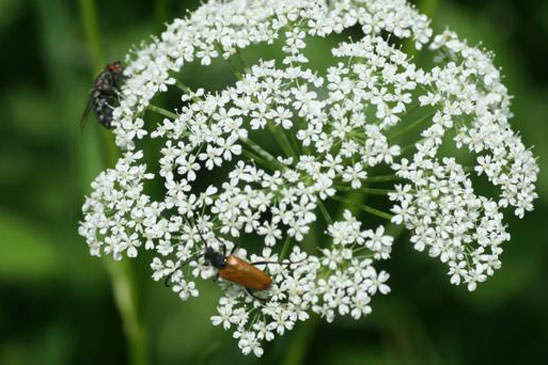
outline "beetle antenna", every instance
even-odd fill
[[[169,288],[170,286],[169,281],[173,276],[177,270],[179,270],[184,267],[184,265],[189,261],[185,261],[185,262],[173,269],[166,277],[164,281],[164,285]]]
[[[166,277],[164,281],[164,285],[169,288],[170,286],[169,281],[173,275],[175,273],[173,272],[171,273],[167,276]]]
[[[302,262],[306,260],[306,258],[300,260],[287,262],[269,261],[262,261],[252,262],[249,264],[256,265],[269,264],[288,265],[297,264]]]
[[[199,253],[196,252],[192,254],[187,258],[187,259],[178,266],[173,269],[166,277],[164,281],[164,285],[167,287],[170,287],[169,282],[169,281],[175,273],[176,271],[181,269],[194,257]],[[201,256],[203,255],[199,255],[199,257]]]
[[[206,248],[206,250],[209,250],[210,247],[209,246],[206,239],[205,238],[202,234],[201,230],[200,229],[196,227],[197,229],[198,234],[203,242]]]

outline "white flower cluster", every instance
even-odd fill
[[[322,256],[318,257],[304,253],[298,247],[294,247],[288,265],[266,264],[273,280],[267,299],[264,304],[254,299],[238,286],[230,286],[226,288],[226,294],[220,300],[218,308],[219,314],[211,318],[214,325],[222,325],[226,330],[235,326],[234,337],[239,340],[238,344],[244,353],[252,352],[258,356],[262,355],[261,341],[269,341],[293,328],[297,321],[303,321],[309,319],[309,311],[319,314],[329,322],[333,321],[336,314],[349,315],[356,320],[371,312],[370,302],[371,296],[377,293],[386,294],[391,290],[385,283],[390,276],[384,271],[377,272],[373,265],[372,251],[386,257],[390,251],[393,237],[383,235],[384,231],[382,225],[375,233],[371,230],[360,231],[361,223],[356,220],[348,210],[344,212],[345,221],[336,222],[328,227],[328,232],[334,242],[330,248],[321,249]],[[262,257],[252,256],[252,261],[267,259],[275,262],[278,255],[270,255],[270,248],[264,248]]]
[[[199,295],[196,279],[214,278],[217,271],[205,257],[206,248],[246,259],[247,251],[234,245],[249,236],[260,237],[264,245],[247,248],[263,256],[249,255],[249,262],[269,261],[257,266],[273,279],[269,289],[249,294],[241,284],[220,280],[223,292],[213,324],[233,329],[242,352],[262,356],[262,342],[282,334],[314,312],[332,322],[336,314],[358,318],[371,312],[371,295],[388,293],[387,273],[372,266],[376,261],[389,259],[393,240],[382,226],[363,230],[357,216],[344,209],[343,220],[333,221],[323,202],[342,199],[346,191],[383,194],[393,202],[392,215],[367,206],[363,210],[405,225],[412,233],[413,246],[447,263],[452,284],[466,283],[470,291],[500,267],[501,244],[509,239],[501,209],[511,205],[519,217],[533,208],[534,184],[538,171],[533,155],[524,147],[519,137],[509,128],[509,98],[489,55],[461,41],[450,31],[433,38],[428,19],[403,0],[280,0],[209,1],[185,19],[174,20],[163,34],[128,57],[119,107],[114,110],[115,141],[125,153],[113,169],[102,172],[92,185],[93,191],[83,206],[84,218],[78,230],[86,239],[93,255],[110,254],[116,259],[135,257],[142,248],[156,252],[151,265],[154,280],[165,280],[183,300]],[[281,43],[282,60],[261,60],[238,73],[239,81],[221,91],[191,90],[177,78],[186,63],[197,61],[207,68],[215,57],[231,61],[250,45]],[[323,75],[310,68],[305,49],[310,39],[339,33],[358,24],[365,35],[359,40],[342,42],[330,50],[334,61]],[[419,50],[426,44],[439,64],[430,70],[418,68],[390,38],[411,39]],[[473,169],[441,154],[441,148],[448,136],[478,159]],[[482,174],[501,191],[499,199],[476,195],[470,173]],[[162,145],[158,171],[146,170],[143,145],[152,138]],[[174,111],[150,103],[161,92],[179,92],[181,105]],[[299,245],[318,226],[327,233],[315,252],[305,252]],[[166,191],[158,201],[146,194],[146,180],[161,179]],[[394,140],[421,125],[427,125],[409,146],[399,146]],[[267,134],[280,146],[274,153],[257,142]],[[370,189],[371,182],[401,180],[389,189]],[[371,176],[373,168],[392,172],[392,176]],[[202,187],[208,176],[215,176],[213,185]],[[152,114],[164,116],[160,123],[153,122]]]
[[[159,217],[163,209],[163,204],[151,201],[150,197],[143,193],[144,181],[155,176],[150,173],[146,173],[146,166],[142,164],[134,164],[143,157],[142,151],[134,152],[127,152],[117,163],[115,169],[109,169],[101,173],[92,184],[93,191],[90,197],[87,197],[82,208],[85,214],[85,220],[79,225],[79,233],[86,238],[90,249],[90,255],[99,256],[103,253],[112,255],[116,260],[121,260],[124,251],[128,257],[137,257],[138,249],[145,241],[145,248],[150,249],[154,247],[153,240],[163,237],[163,228],[161,222],[166,222]]]
[[[411,240],[417,250],[421,251],[427,248],[430,256],[439,258],[450,266],[449,273],[453,284],[465,283],[472,292],[479,282],[483,282],[501,266],[499,257],[502,252],[501,244],[510,239],[503,221],[502,208],[513,205],[515,214],[521,218],[525,212],[533,209],[533,201],[537,196],[534,185],[538,174],[538,167],[532,153],[523,145],[519,136],[511,130],[508,121],[512,114],[509,110],[510,100],[506,89],[500,82],[499,71],[493,66],[490,56],[459,41],[454,33],[447,31],[435,37],[430,47],[434,50],[440,50],[447,63],[442,67],[433,68],[423,83],[431,91],[419,97],[420,106],[434,106],[436,111],[433,116],[431,125],[420,133],[423,138],[415,147],[417,151],[410,160],[404,158],[393,166],[397,175],[411,182],[397,188],[397,193],[389,195],[399,203],[392,208],[396,214],[392,220],[397,223],[403,223],[414,232]],[[477,164],[473,169],[478,175],[485,174],[490,182],[501,189],[499,198],[488,198],[475,193],[470,176],[454,158],[445,157],[440,160],[438,152],[444,137],[451,130],[456,130],[454,141],[459,149],[464,146],[477,155]]]

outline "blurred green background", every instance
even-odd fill
[[[92,119],[81,136],[78,125],[94,75],[101,63],[122,57],[131,46],[161,31],[164,23],[198,6],[198,1],[155,0],[83,1],[55,0],[0,0],[1,81],[0,86],[0,364],[121,364],[130,362],[122,322],[113,298],[111,283],[104,261],[89,256],[84,241],[76,233],[82,200],[93,177],[101,170],[101,147],[97,142],[103,133]],[[450,286],[441,263],[413,251],[404,234],[394,247],[393,259],[383,265],[391,274],[392,294],[373,301],[373,315],[361,321],[339,320],[330,325],[314,321],[304,324],[266,348],[268,356],[260,361],[241,355],[229,333],[210,325],[209,316],[214,312],[219,289],[207,282],[202,297],[183,303],[159,283],[152,282],[146,261],[112,270],[133,269],[140,305],[136,314],[147,330],[145,341],[151,364],[302,364],[515,364],[544,363],[548,360],[548,137],[548,1],[520,0],[452,1],[425,0],[417,4],[432,16],[437,31],[448,26],[473,43],[481,42],[496,53],[496,64],[503,68],[509,90],[514,96],[514,127],[520,130],[526,145],[534,145],[541,169],[536,209],[522,220],[508,219],[513,240],[505,246],[502,269],[472,295],[463,288]],[[98,29],[90,47],[88,31],[94,20],[81,14],[86,5],[96,9]]]

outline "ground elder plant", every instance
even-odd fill
[[[206,247],[229,251],[237,244],[235,255],[250,261],[285,262],[260,266],[273,280],[270,289],[250,295],[240,286],[220,279],[217,312],[211,316],[212,323],[232,332],[243,354],[263,355],[262,345],[316,314],[330,322],[340,315],[358,319],[371,313],[372,296],[390,292],[381,261],[390,259],[394,237],[388,233],[396,225],[407,229],[412,247],[440,261],[446,267],[450,282],[472,291],[501,267],[502,244],[510,240],[504,215],[522,216],[533,208],[538,168],[533,155],[510,125],[510,98],[490,54],[466,42],[450,31],[434,34],[428,19],[404,0],[257,1],[209,1],[184,19],[175,19],[162,34],[130,53],[125,60],[125,79],[113,117],[115,140],[122,153],[115,167],[102,172],[92,184],[92,191],[85,201],[79,233],[86,238],[92,256],[111,255],[117,260],[134,258],[145,250],[152,251],[152,279],[166,282],[183,301],[199,295],[201,281],[215,278],[216,271],[203,258]],[[183,83],[185,67],[200,64],[205,73],[212,63],[229,65],[236,79],[218,91]],[[307,50],[309,44],[323,45],[327,66],[319,69]],[[276,57],[251,57],[250,50],[257,45],[278,50]],[[148,191],[151,184],[161,184],[163,191],[158,197]],[[168,105],[166,95],[176,95],[177,105]],[[479,192],[479,186],[491,186],[488,196]],[[154,155],[149,145],[161,146]]]

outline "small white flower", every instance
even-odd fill
[[[361,163],[356,163],[355,165],[347,167],[345,171],[343,172],[342,177],[343,181],[350,182],[353,189],[359,189],[362,185],[361,181],[367,177],[367,172],[363,171],[363,167]]]
[[[223,328],[226,330],[230,328],[232,323],[232,308],[228,305],[224,305],[226,306],[219,306],[218,305],[217,310],[219,314],[218,316],[212,316],[211,319],[213,325],[217,326],[222,324]]]
[[[390,290],[389,286],[384,283],[389,279],[389,275],[386,271],[381,271],[378,275],[374,274],[371,278],[365,281],[368,288],[368,292],[372,295],[378,291],[382,294],[389,294]]]

